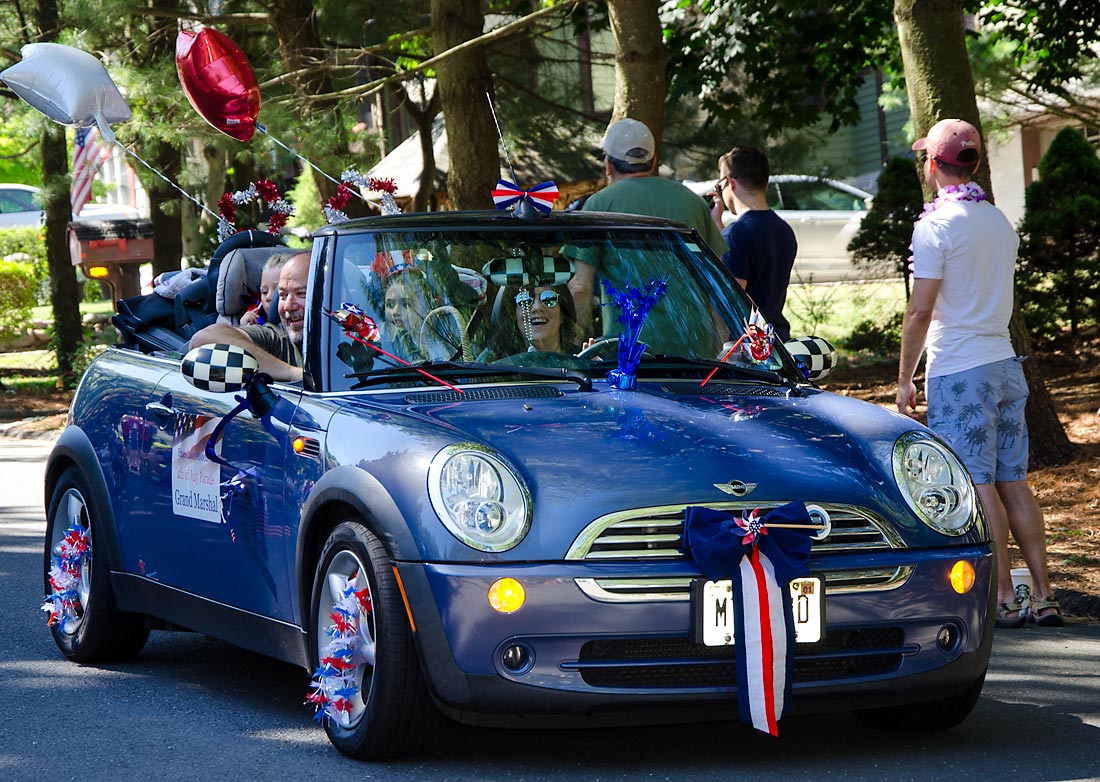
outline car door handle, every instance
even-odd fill
[[[171,405],[171,398],[167,397],[159,402],[151,402],[146,405],[145,409],[162,431],[172,421],[176,418],[177,412]]]

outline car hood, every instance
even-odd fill
[[[765,386],[746,393],[699,390],[696,384],[641,383],[635,392],[598,389],[516,399],[477,400],[410,406],[408,413],[434,421],[454,442],[466,441],[491,448],[507,459],[525,479],[534,501],[534,521],[547,514],[562,523],[567,519],[590,520],[625,509],[667,505],[718,503],[737,499],[721,488],[736,480],[754,487],[744,501],[766,503],[797,500],[861,505],[896,521],[904,515],[913,525],[920,524],[909,514],[892,475],[892,448],[900,434],[921,427],[909,419],[870,404],[814,390],[787,399],[786,390]]]

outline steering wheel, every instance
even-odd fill
[[[589,345],[576,354],[576,357],[582,359],[601,358],[596,355],[601,348],[609,342],[613,341],[618,342],[618,335],[604,335],[594,339],[591,345]],[[650,351],[647,347],[643,352],[643,356],[652,358],[655,354]]]

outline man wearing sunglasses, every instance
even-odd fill
[[[769,162],[763,151],[754,147],[736,146],[719,159],[720,178],[715,185],[716,200],[711,215],[716,225],[721,226],[724,208],[729,208],[738,218],[722,231],[726,244],[722,259],[737,281],[753,300],[762,315],[773,326],[776,336],[784,342],[790,338],[790,326],[783,314],[791,272],[797,252],[797,242],[793,229],[767,205],[766,192],[770,174]]]

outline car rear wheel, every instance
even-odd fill
[[[414,754],[422,750],[438,737],[444,719],[432,701],[425,682],[390,557],[380,540],[357,520],[348,519],[338,525],[326,541],[315,572],[312,595],[311,652],[319,670],[331,664],[333,658],[350,663],[350,669],[340,677],[315,677],[314,686],[324,690],[327,701],[343,700],[322,719],[329,740],[345,755],[363,760]],[[354,626],[345,622],[350,605]],[[342,615],[339,626],[333,614]]]
[[[75,663],[130,659],[142,650],[149,633],[142,615],[120,611],[115,603],[102,529],[103,515],[98,512],[84,479],[77,467],[69,466],[61,475],[55,486],[48,506],[44,558],[44,579],[47,601],[53,605],[50,622],[53,639],[64,655]],[[72,553],[74,545],[80,551],[76,557]]]
[[[903,705],[855,711],[855,716],[867,726],[889,730],[929,731],[950,729],[961,723],[971,713],[979,698],[984,685],[985,671],[965,690],[956,695],[938,700]]]

